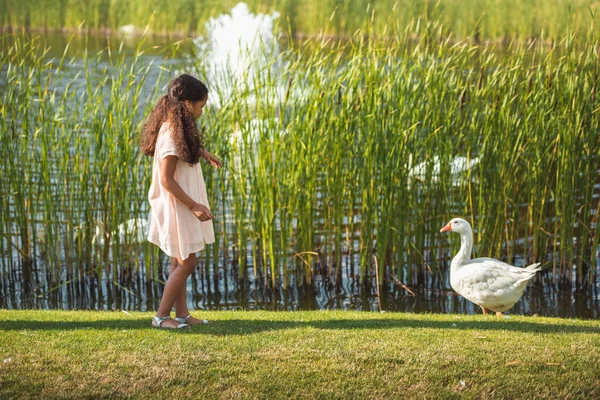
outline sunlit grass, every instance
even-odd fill
[[[120,397],[159,398],[172,397],[233,398],[438,398],[442,397],[491,398],[596,398],[600,392],[600,322],[551,318],[513,317],[509,319],[479,316],[349,312],[203,312],[198,314],[212,322],[183,333],[150,328],[151,313],[26,311],[0,311],[0,398],[75,398]]]

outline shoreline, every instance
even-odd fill
[[[60,28],[13,26],[0,26],[0,34],[13,34],[22,31],[29,33],[46,34],[57,34],[68,35],[75,34],[80,36],[91,35],[96,36],[128,38],[141,38],[145,36],[154,39],[194,39],[201,35],[194,31],[155,31],[135,28],[132,32],[125,33],[111,28],[80,28],[66,27]],[[515,36],[511,37],[507,36],[494,39],[481,39],[477,36],[458,38],[451,35],[446,37],[452,43],[470,42],[479,46],[492,46],[496,45],[507,46],[514,42],[530,45],[541,42],[549,48],[561,41],[552,38],[542,39],[538,36],[522,37]],[[345,42],[351,41],[357,35],[339,34],[311,34],[303,32],[293,33],[293,40],[302,42],[324,40],[324,41],[337,40]],[[387,41],[399,40],[399,36],[376,36],[365,34],[361,39],[367,40],[371,38]],[[282,31],[277,36],[279,40],[290,40],[290,34]],[[406,39],[410,42],[418,42],[421,38],[417,35],[411,35]]]

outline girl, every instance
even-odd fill
[[[149,217],[148,240],[161,248],[171,259],[170,275],[165,286],[162,299],[157,313],[153,320],[152,325],[159,328],[188,328],[193,325],[207,322],[190,316],[187,308],[186,295],[186,280],[196,267],[196,258],[195,253],[203,249],[205,245],[215,242],[212,222],[213,216],[210,212],[205,185],[201,168],[198,163],[201,156],[210,164],[218,168],[222,166],[220,161],[205,149],[195,122],[201,116],[208,97],[208,89],[200,80],[183,73],[169,84],[167,95],[163,95],[150,114],[143,128],[141,148],[144,154],[154,157],[152,179],[149,194],[151,209]],[[177,318],[171,320],[170,313],[174,304]]]

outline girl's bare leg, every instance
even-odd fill
[[[189,257],[184,260],[176,259],[178,266],[170,274],[165,286],[160,305],[156,315],[158,317],[162,317],[170,315],[170,312],[180,294],[182,289],[185,291],[185,284],[187,279],[194,269],[196,265],[196,258],[195,254],[190,254]],[[166,320],[162,323],[166,326],[176,326],[180,323],[174,320]],[[182,299],[185,303],[185,298]]]
[[[176,317],[181,318],[186,317],[189,313],[187,306],[187,298],[186,300],[187,291],[186,284],[181,289],[178,294],[174,304],[176,315]],[[171,260],[170,271],[170,275],[174,273],[178,266],[178,262],[176,258],[172,257]]]
[[[175,313],[177,318],[184,318],[190,314],[187,305],[187,288],[185,284],[181,290],[175,302]],[[171,275],[178,267],[177,259],[171,257]],[[189,324],[201,324],[203,321],[194,317],[190,317],[187,322]]]

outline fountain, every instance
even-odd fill
[[[281,70],[281,64],[279,46],[274,33],[275,23],[280,14],[274,11],[271,15],[260,14],[256,15],[251,13],[246,3],[238,3],[230,12],[209,20],[206,25],[206,36],[200,36],[194,40],[200,60],[204,61],[200,66],[204,73],[198,74],[205,77],[208,85],[211,90],[211,104],[219,107],[228,101],[238,100],[241,95],[248,97],[251,103],[259,87],[258,82],[264,82],[267,76],[277,79]]]

